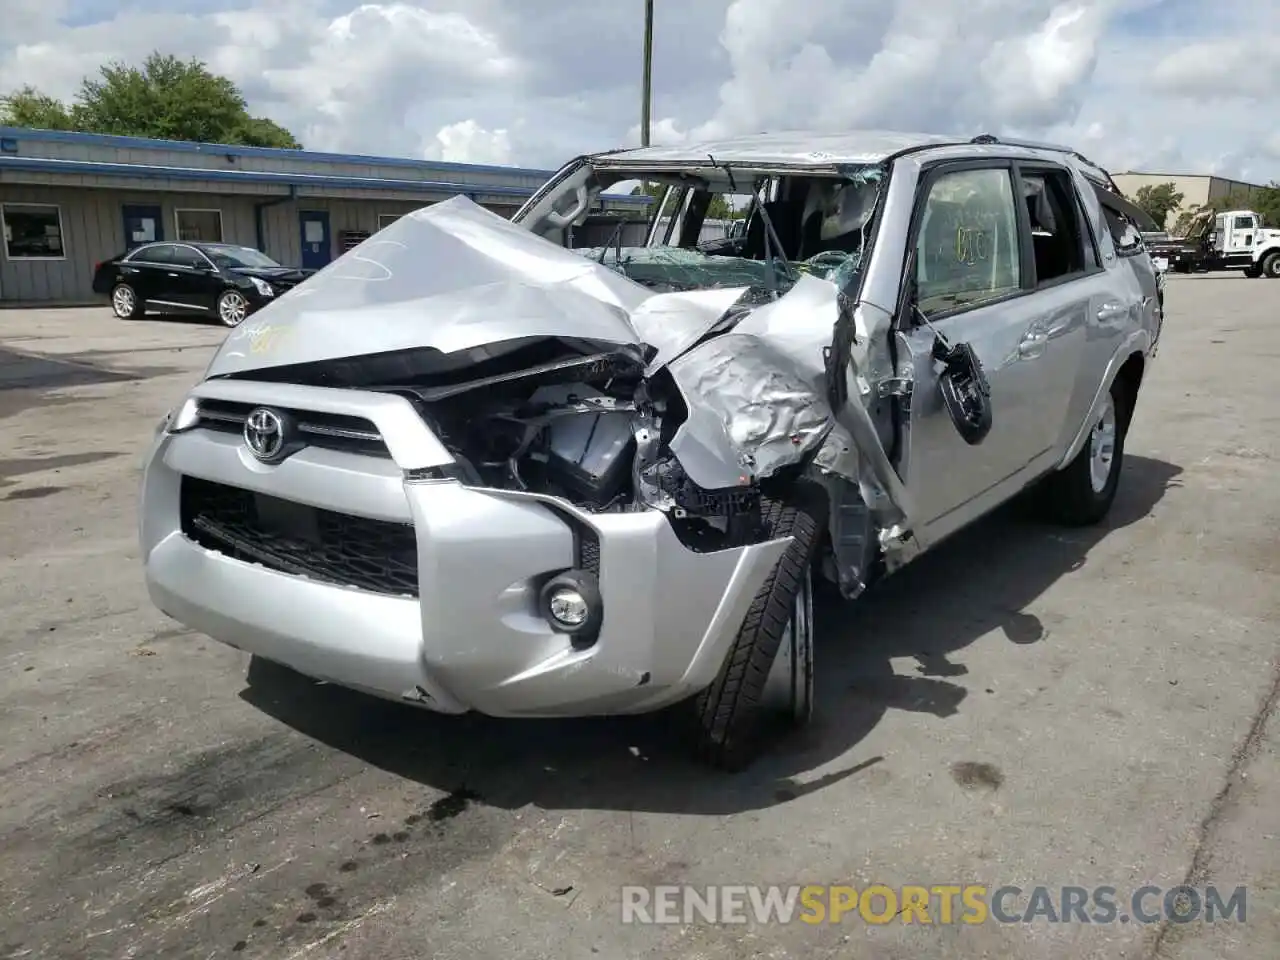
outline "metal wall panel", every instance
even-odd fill
[[[124,251],[123,206],[128,205],[160,205],[165,239],[176,239],[176,210],[180,208],[217,209],[222,211],[223,241],[256,247],[253,198],[182,192],[83,189],[4,184],[0,184],[0,203],[24,203],[55,204],[61,211],[64,258],[60,260],[12,260],[0,249],[0,299],[7,301],[55,302],[76,303],[97,301],[92,289],[92,277],[95,264]]]

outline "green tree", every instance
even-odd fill
[[[1135,204],[1150,216],[1162,230],[1166,228],[1169,215],[1178,208],[1184,198],[1184,194],[1177,191],[1173,181],[1160,184],[1143,186],[1138,189],[1133,199]]]
[[[112,61],[100,68],[98,78],[85,78],[70,108],[28,86],[0,100],[0,121],[14,125],[162,139],[292,148],[301,146],[291,133],[268,119],[254,117],[248,113],[246,100],[230,79],[211,73],[205,64],[197,60],[184,61],[154,51],[139,68]]]
[[[746,210],[733,208],[724,194],[715,194],[711,197],[704,219],[722,220],[740,219],[744,217]],[[633,188],[631,195],[636,196],[645,195],[659,199],[666,188],[664,184],[647,181]]]
[[[32,86],[28,85],[0,98],[0,123],[12,126],[52,130],[74,130],[74,124],[67,107],[55,98],[42,94]]]
[[[1280,183],[1274,182],[1249,194],[1234,194],[1215,204],[1218,210],[1248,210],[1256,212],[1260,215],[1263,228],[1280,228]]]

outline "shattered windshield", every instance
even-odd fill
[[[785,294],[804,274],[814,275],[845,289],[858,275],[879,199],[884,170],[878,166],[847,167],[835,175],[737,169],[710,159],[681,173],[639,171],[626,181],[618,172],[586,176],[579,184],[565,183],[563,200],[550,199],[547,206],[564,210],[565,231],[544,228],[537,231],[659,293],[747,286],[749,300]],[[652,198],[647,216],[609,209],[609,195],[645,195]]]
[[[580,248],[579,253],[597,260],[635,281],[658,292],[686,291],[746,286],[765,293],[772,279],[779,293],[784,293],[804,274],[811,274],[831,281],[844,288],[860,265],[860,252],[824,251],[807,260],[787,260],[773,263],[744,257],[709,253],[699,250],[664,245],[650,247]]]

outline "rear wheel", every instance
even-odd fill
[[[1089,436],[1084,446],[1068,466],[1048,478],[1041,492],[1046,511],[1054,521],[1070,526],[1087,526],[1100,522],[1109,512],[1118,488],[1130,402],[1125,384],[1117,379],[1112,385],[1096,418],[1091,426]]]
[[[812,712],[813,690],[812,642],[813,638],[813,565],[826,512],[819,497],[767,502],[764,516],[771,540],[789,536],[794,539],[755,596],[715,682],[692,701],[699,754],[711,765],[727,770],[742,770],[759,755],[771,720],[795,727],[808,721]]]
[[[1273,251],[1267,255],[1261,264],[1262,275],[1268,278],[1275,279],[1280,279],[1280,251]]]
[[[135,291],[129,284],[121,283],[113,287],[110,298],[113,312],[119,319],[133,319],[142,314],[142,305]]]

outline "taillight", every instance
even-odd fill
[[[93,269],[94,273],[98,272],[103,262],[95,262]]]

